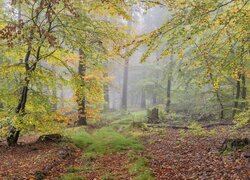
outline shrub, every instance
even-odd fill
[[[238,128],[239,127],[243,127],[249,124],[250,122],[250,108],[249,110],[242,112],[237,115],[236,114],[235,120],[234,120]]]
[[[195,122],[192,123],[192,124],[187,127],[190,129],[191,129],[191,131],[194,135],[199,136],[205,136],[206,135],[206,131],[204,129],[199,123]]]

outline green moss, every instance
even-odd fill
[[[62,180],[84,180],[84,178],[79,176],[77,176],[73,174],[68,174],[63,176],[59,179]]]
[[[69,167],[67,170],[68,173],[75,173],[81,171],[80,169],[73,167]]]
[[[135,157],[133,158],[137,158],[137,160],[131,164],[129,168],[129,172],[130,174],[135,176],[134,180],[148,180],[155,179],[152,176],[152,174],[149,168],[148,167],[148,163],[147,159],[146,159],[142,157]]]
[[[80,148],[83,149],[87,157],[94,157],[95,159],[96,154],[103,154],[109,152],[114,152],[126,150],[135,150],[135,151],[144,149],[143,148],[143,144],[142,146],[137,138],[130,136],[126,136],[117,132],[111,127],[106,127],[97,130],[91,134],[87,133],[85,130],[81,129],[74,131],[71,132],[67,134],[75,145]]]

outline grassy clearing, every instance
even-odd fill
[[[148,167],[147,159],[141,156],[144,146],[140,143],[139,137],[145,132],[141,130],[141,126],[145,122],[146,116],[147,111],[141,111],[137,112],[130,112],[132,113],[124,112],[110,112],[103,115],[105,118],[101,121],[94,123],[99,125],[96,127],[103,127],[99,129],[92,129],[90,132],[87,127],[73,128],[66,130],[65,135],[71,139],[71,140],[77,147],[82,149],[84,153],[82,158],[84,159],[85,165],[79,169],[72,167],[68,168],[68,174],[61,179],[81,179],[76,174],[84,174],[91,171],[95,171],[95,167],[92,164],[96,158],[101,158],[100,154],[101,155],[107,154],[109,153],[126,151],[129,156],[129,164],[124,164],[129,174],[134,177],[136,177],[132,179],[144,180],[148,180],[153,179],[150,171]],[[108,172],[106,174],[102,175],[101,179],[115,179],[115,174]]]
[[[84,156],[91,158],[94,158],[96,155],[101,154],[112,152],[117,152],[125,150],[132,150],[134,151],[143,150],[143,146],[139,141],[137,138],[130,136],[126,136],[117,132],[111,127],[103,127],[105,128],[98,129],[92,133],[90,134],[84,129],[83,128],[79,129],[76,131],[71,130],[71,131],[67,133],[67,135],[72,141],[76,146],[84,150],[85,154]]]

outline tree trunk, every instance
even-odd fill
[[[167,114],[170,110],[171,98],[171,91],[172,81],[172,77],[174,65],[174,55],[172,54],[170,58],[170,63],[168,75],[167,90],[167,96],[166,109]]]
[[[109,86],[110,85],[106,84],[104,86],[104,99],[106,103],[105,108],[107,111],[109,109],[110,105],[109,89]],[[104,77],[108,77],[109,76],[108,73],[104,73]]]
[[[146,97],[145,90],[142,90],[141,99],[141,108],[144,109],[146,108]]]
[[[58,109],[57,100],[57,91],[55,86],[55,90],[54,88],[52,94],[55,99],[56,99],[53,105],[53,110],[57,111],[56,110]]]
[[[148,110],[148,123],[156,124],[160,122],[159,113],[159,109],[157,108],[153,108],[152,110]]]
[[[244,101],[241,105],[242,109],[246,109],[247,104],[246,100],[247,96],[247,92],[246,81],[246,77],[244,72],[241,76],[242,84],[242,89],[241,96]]]
[[[157,100],[156,93],[154,93],[153,96],[152,100],[152,104],[155,105],[157,104]]]
[[[123,82],[122,98],[122,109],[127,110],[127,98],[128,98],[127,96],[128,92],[127,94],[128,88],[128,69],[129,61],[127,58],[125,61],[124,71]]]
[[[233,119],[236,114],[236,112],[238,108],[239,102],[238,103],[240,96],[241,84],[240,86],[241,73],[240,75],[239,73],[238,78],[236,85],[236,95],[234,105],[233,114],[232,112]]]
[[[221,120],[224,119],[224,106],[222,102],[222,100],[220,96],[219,91],[217,88],[215,92],[216,96],[216,97],[220,106],[220,118]],[[209,73],[210,80],[213,86],[214,86],[214,78],[212,73]],[[208,68],[210,68],[208,65],[209,64],[206,60],[207,64]]]
[[[11,126],[9,130],[9,133],[7,138],[7,142],[8,146],[16,146],[17,144],[20,132],[20,131],[15,128],[16,127]]]
[[[218,101],[220,105],[220,118],[221,120],[224,119],[224,106],[220,97],[218,90],[216,92],[216,96]]]
[[[64,92],[63,85],[61,85],[61,93],[60,91],[61,104],[62,108],[64,108]]]
[[[168,77],[167,90],[167,97],[166,110],[167,114],[170,110],[171,98],[171,77]]]
[[[81,92],[79,90],[78,95],[78,101],[77,99],[78,107],[78,122],[77,124],[81,126],[82,125],[87,125],[86,108],[86,99],[85,95]],[[81,77],[82,83],[81,85],[84,89],[85,82],[84,77],[86,74],[86,61],[84,55],[84,51],[83,53],[82,49],[79,49],[79,63],[78,72]]]
[[[21,96],[19,100],[19,102],[15,110],[15,113],[23,115],[25,114],[25,110],[28,94],[28,87],[30,80],[29,82],[28,77],[26,77],[25,80],[25,84],[22,89],[21,92]],[[8,135],[6,140],[7,140],[8,147],[9,146],[16,146],[19,138],[20,130],[16,129],[14,126],[10,126]],[[26,59],[29,58],[30,54],[29,50],[26,57]],[[29,67],[27,65],[26,71],[30,70],[29,69]]]
[[[123,77],[123,84],[122,95],[122,99],[121,106],[123,110],[127,110],[128,106],[128,73],[129,69],[128,71],[129,65],[129,58],[127,58],[129,57],[125,58],[124,70]],[[130,30],[132,26],[132,21],[128,21],[127,23],[128,29],[129,27],[128,35],[132,34],[131,33]],[[130,13],[131,17],[133,13],[133,7],[132,9],[131,7],[129,15]]]
[[[56,70],[54,64],[52,67],[53,77],[55,82],[53,83],[55,84],[52,91],[52,96],[54,97],[55,101],[53,103],[53,109],[55,112],[58,108],[58,104],[57,91],[56,75]]]

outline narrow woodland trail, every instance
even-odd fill
[[[155,177],[160,180],[167,179],[171,180],[176,179],[176,180],[187,179],[235,179],[246,180],[250,179],[250,159],[244,158],[244,152],[238,151],[230,155],[222,155],[217,152],[226,137],[229,136],[226,130],[220,129],[216,129],[217,134],[207,137],[200,137],[200,138],[191,136],[187,137],[182,137],[178,130],[166,130],[163,134],[149,137],[151,138],[146,138],[147,155],[151,157],[150,163],[150,167]],[[250,137],[248,135],[243,133],[236,136]]]

